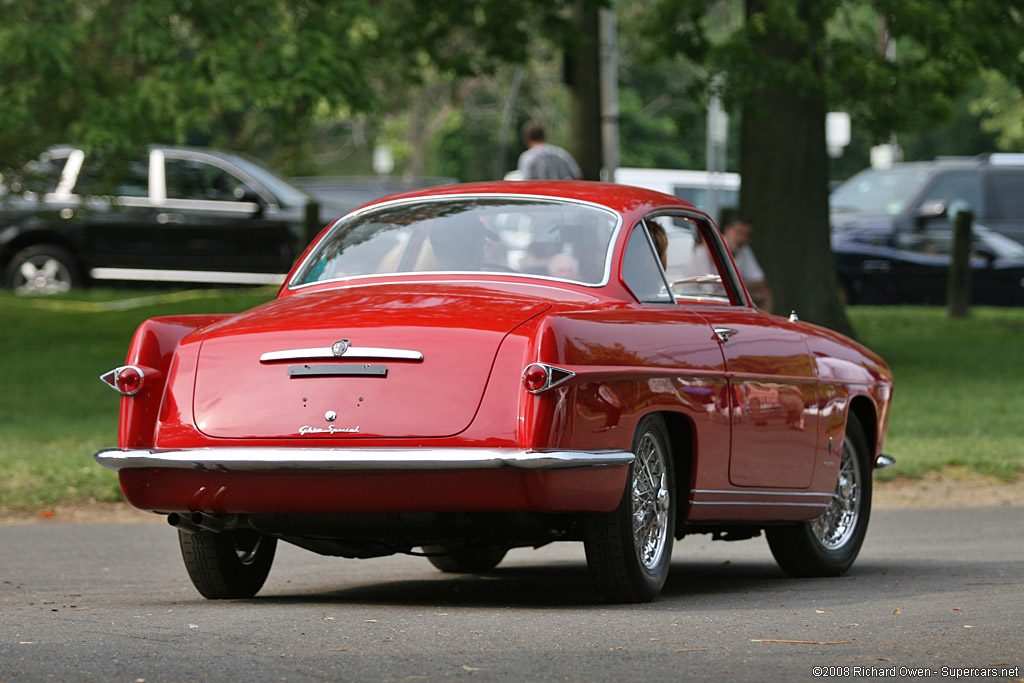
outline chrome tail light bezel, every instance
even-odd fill
[[[110,387],[124,396],[133,396],[139,393],[147,384],[147,380],[153,371],[138,365],[127,365],[120,366],[101,375],[100,379]],[[132,371],[138,374],[139,378],[138,385],[131,390],[126,390],[121,386],[120,381],[122,375],[127,371]]]
[[[528,365],[524,368],[521,378],[525,388],[532,394],[539,394],[562,384],[575,377],[576,373],[570,370],[544,363],[535,362]],[[535,381],[528,380],[528,376],[534,375],[539,371],[543,373],[543,381],[539,384]]]

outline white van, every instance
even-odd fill
[[[623,167],[615,170],[615,183],[654,190],[680,198],[707,212],[717,221],[722,209],[727,207],[736,208],[739,203],[740,175],[736,173],[724,172],[711,173],[704,171],[665,169],[633,168]]]

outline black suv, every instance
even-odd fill
[[[183,147],[151,147],[146,158],[112,167],[98,157],[87,158],[81,150],[70,147],[54,147],[26,169],[26,178],[11,182],[0,202],[0,266],[6,287],[21,293],[56,293],[88,282],[105,280],[237,284],[268,284],[281,282],[304,244],[306,208],[311,196],[246,157],[210,149]],[[345,212],[326,208],[315,220],[320,224]]]
[[[970,262],[973,273],[972,300],[978,304],[1024,305],[1024,247],[1018,242],[1024,242],[1024,154],[993,154],[972,158],[949,158],[925,162],[899,163],[888,169],[868,169],[855,175],[831,193],[832,247],[838,274],[848,303],[880,304],[895,303],[939,304],[945,302],[953,221],[959,212],[971,209],[976,219]]]
[[[972,158],[941,158],[934,161],[899,163],[888,169],[868,169],[860,172],[835,189],[830,197],[832,231],[856,228],[886,228],[896,231],[910,231],[926,227],[938,228],[947,227],[957,212],[967,209],[973,211],[976,222],[1019,242],[1024,242],[1024,154],[1007,154],[995,153]]]

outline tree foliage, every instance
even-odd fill
[[[560,41],[572,39],[565,12],[572,0],[480,0],[469,4],[458,0],[218,0],[0,0],[0,166],[16,167],[52,143],[67,142],[89,147],[121,149],[150,142],[179,143],[200,138],[240,148],[252,140],[274,140],[276,150],[306,131],[312,122],[338,111],[380,111],[379,91],[389,83],[417,83],[429,71],[457,79],[493,72],[502,63],[527,61],[531,36],[540,30]]]
[[[1024,65],[1019,38],[1024,21],[1022,0],[661,0],[651,13],[649,26],[661,52],[684,55],[697,65],[695,88],[717,88],[730,108],[743,116],[740,150],[742,176],[741,209],[757,221],[754,242],[781,309],[797,308],[804,317],[847,332],[850,327],[837,300],[838,293],[828,240],[827,155],[824,143],[824,116],[831,108],[850,111],[856,127],[870,131],[873,140],[883,141],[893,133],[942,119],[948,114],[956,97],[970,86],[982,69],[998,69],[1016,83],[1024,83]],[[800,257],[801,269],[792,268],[794,255]]]

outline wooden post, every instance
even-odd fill
[[[950,266],[947,285],[947,296],[948,314],[950,318],[960,318],[967,317],[969,313],[971,285],[971,273],[970,254],[973,235],[972,236],[973,213],[967,210],[958,212],[954,224],[954,231]]]
[[[300,242],[297,254],[301,254],[310,243],[317,235],[323,227],[320,217],[320,204],[315,200],[311,199],[306,205],[302,232],[300,236]]]

